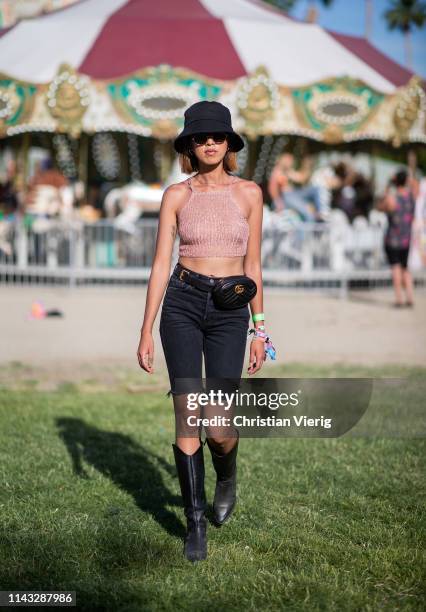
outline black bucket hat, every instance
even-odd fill
[[[193,104],[184,111],[184,128],[174,141],[174,148],[179,153],[185,153],[188,146],[188,137],[195,134],[205,132],[223,132],[227,133],[230,150],[236,152],[240,150],[244,147],[244,142],[240,136],[233,130],[231,122],[231,114],[228,108],[219,102],[215,101],[208,101],[204,100]]]

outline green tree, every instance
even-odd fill
[[[412,48],[411,33],[415,27],[423,27],[426,21],[426,4],[419,0],[390,0],[390,8],[385,11],[384,15],[390,30],[399,30],[404,34],[405,52],[405,61],[408,68],[412,69]]]
[[[267,3],[277,7],[286,12],[288,12],[293,8],[297,1],[298,0],[263,0]]]
[[[318,3],[324,5],[322,6],[327,7],[331,6],[334,0],[311,0],[310,3],[311,6],[316,6]]]

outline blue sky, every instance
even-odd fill
[[[319,23],[325,27],[345,34],[358,35],[364,35],[365,25],[364,0],[334,0],[333,6],[326,8],[318,1],[319,13]],[[403,35],[398,32],[388,30],[383,14],[389,4],[389,0],[373,0],[374,13],[372,33],[370,40],[372,44],[404,66],[404,42]],[[412,33],[413,58],[413,67],[415,72],[426,78],[426,28],[421,30],[417,29]],[[291,13],[295,17],[304,19],[309,5],[309,0],[300,0]]]

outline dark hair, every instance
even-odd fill
[[[333,169],[336,176],[343,180],[347,177],[348,172],[347,165],[343,162],[338,162],[338,163],[334,165]]]
[[[44,171],[53,169],[54,166],[53,161],[51,157],[47,157],[43,159],[41,163],[41,169]]]
[[[401,169],[395,174],[392,180],[393,185],[397,187],[402,187],[406,185],[408,177],[408,173],[405,169]]]

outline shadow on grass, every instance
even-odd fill
[[[181,498],[173,495],[167,488],[163,481],[161,473],[154,464],[153,460],[158,462],[169,473],[175,475],[174,469],[165,460],[138,444],[129,436],[120,433],[104,431],[86,423],[81,419],[60,417],[56,421],[60,436],[64,442],[72,460],[74,474],[82,478],[88,478],[82,463],[83,460],[90,464],[124,491],[130,494],[139,508],[153,517],[156,522],[172,536],[184,537],[185,530],[182,523],[166,506],[182,506]]]

